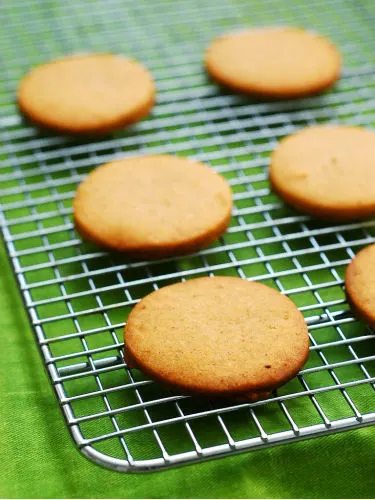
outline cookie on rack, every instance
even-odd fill
[[[205,56],[205,63],[208,73],[219,83],[235,91],[252,95],[262,98],[284,99],[304,97],[322,92],[332,86],[340,76],[341,66],[341,57],[338,50],[329,39],[314,32],[292,27],[263,27],[231,32],[213,40],[206,51]]]
[[[298,210],[323,219],[341,221],[361,219],[375,215],[375,132],[360,127],[327,125],[308,127],[283,139],[271,155],[270,172],[270,179],[273,190],[289,204]]]
[[[265,398],[273,390],[294,377],[306,361],[309,351],[309,338],[306,324],[303,316],[291,300],[274,289],[261,284],[234,277],[217,276],[193,279],[164,287],[143,298],[130,313],[124,332],[125,342],[125,357],[129,367],[138,368],[155,380],[183,393],[250,401]]]
[[[67,134],[104,135],[125,127],[143,118],[150,112],[155,100],[155,88],[153,78],[150,72],[138,62],[119,55],[109,54],[89,54],[85,55],[73,55],[40,65],[29,72],[22,80],[18,89],[18,102],[20,109],[26,117],[39,126]]]
[[[73,204],[74,218],[77,229],[83,237],[107,248],[125,252],[137,258],[157,258],[188,253],[206,246],[218,238],[226,229],[231,218],[232,196],[230,187],[226,180],[204,164],[184,158],[166,155],[157,155],[126,158],[103,165],[91,172],[78,188]]]
[[[375,275],[375,244],[371,244],[363,249],[353,258],[346,271],[345,280],[346,293],[348,301],[356,315],[375,329],[375,283],[373,278]]]

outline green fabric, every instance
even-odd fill
[[[0,477],[0,496],[7,498],[109,498],[167,498],[226,497],[243,498],[276,497],[287,498],[307,497],[316,498],[370,498],[375,496],[374,458],[375,454],[375,427],[363,429],[231,457],[147,475],[125,475],[103,469],[89,462],[74,449],[44,372],[20,298],[3,249],[1,249],[0,299],[2,307],[0,318],[1,347],[0,354],[0,446],[1,454]]]

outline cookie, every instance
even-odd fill
[[[341,56],[337,49],[330,40],[318,34],[301,29],[289,27],[266,27],[245,30],[229,33],[214,40],[207,49],[205,56],[205,63],[208,73],[219,83],[235,91],[252,95],[262,98],[275,98],[282,99],[297,98],[315,94],[330,88],[340,76],[341,66]]]
[[[271,156],[270,179],[273,190],[289,204],[298,210],[324,219],[342,221],[366,218],[375,215],[375,133],[359,127],[341,126],[313,126],[302,130],[282,140]]]
[[[346,293],[348,301],[357,317],[363,320],[375,329],[375,244],[372,244],[359,252],[351,262],[347,268],[345,278]]]
[[[153,79],[149,71],[138,62],[119,55],[105,54],[91,54],[87,55],[78,55],[62,58],[36,67],[23,78],[18,88],[18,103],[20,109],[26,117],[36,124],[62,133],[91,135],[110,133],[138,121],[149,113],[154,103],[155,91]]]
[[[251,400],[267,397],[270,392],[295,376],[308,358],[309,342],[307,327],[302,315],[291,300],[277,291],[262,284],[233,277],[218,276],[198,278],[164,287],[143,298],[133,309],[129,316],[124,332],[125,342],[125,357],[130,367],[137,367],[153,379],[183,393]]]
[[[187,253],[200,249],[215,240],[226,230],[231,216],[232,202],[231,190],[226,180],[204,164],[184,158],[165,155],[134,157],[108,163],[91,172],[78,188],[73,204],[74,218],[77,229],[85,238],[110,249],[127,252],[136,257],[155,258]]]

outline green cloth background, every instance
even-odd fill
[[[121,474],[103,469],[91,463],[77,452],[70,439],[43,368],[5,252],[1,246],[0,259],[0,346],[0,453],[0,497],[5,498],[164,498],[207,498],[211,497],[258,498],[328,498],[371,498],[375,496],[375,426],[358,430],[267,449],[162,472],[143,475]]]

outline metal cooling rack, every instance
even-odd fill
[[[375,241],[375,221],[337,225],[320,223],[285,206],[269,189],[267,174],[269,155],[280,138],[304,126],[319,123],[337,122],[375,126],[375,84],[373,28],[375,8],[367,1],[298,1],[200,0],[164,1],[84,0],[46,4],[23,0],[0,4],[3,26],[0,36],[2,71],[0,78],[0,197],[3,236],[47,372],[71,435],[78,448],[93,461],[118,471],[146,471],[364,426],[375,422],[375,357],[373,332],[353,318],[343,294],[343,278],[346,265],[360,248]],[[196,276],[224,274],[262,281],[290,296],[303,312],[310,328],[311,358],[298,376],[267,400],[251,404],[228,404],[177,395],[144,378],[140,372],[128,369],[123,358],[123,325],[132,306],[144,295],[164,285]],[[82,242],[72,225],[71,202],[77,184],[94,167],[112,158],[143,153],[175,153],[205,161],[228,179],[233,189],[235,205],[231,226],[220,242],[191,256],[153,262],[130,262]],[[158,102],[150,118],[114,137],[86,143],[59,136],[42,134],[22,121],[13,102],[18,79],[32,66],[64,54],[84,50],[118,52],[138,58],[154,72],[158,89]],[[278,23],[303,26],[327,34],[340,46],[346,64],[342,79],[333,91],[323,96],[291,102],[259,103],[220,90],[207,80],[201,64],[203,50],[212,37],[237,27]]]

